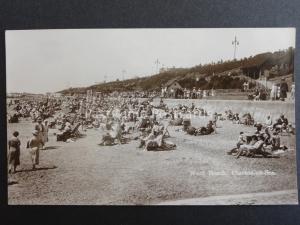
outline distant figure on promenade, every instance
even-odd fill
[[[243,85],[243,91],[247,90],[246,89],[246,82],[244,82]]]
[[[200,99],[202,98],[202,93],[200,87],[197,92],[197,98]]]
[[[274,83],[272,86],[271,92],[270,95],[270,99],[273,101],[277,99],[277,91],[278,87],[277,84]]]
[[[288,86],[284,78],[281,79],[280,88],[280,98],[283,102],[285,99],[286,97],[287,99]]]
[[[215,96],[215,91],[212,87],[211,92],[211,96]]]
[[[195,99],[197,95],[196,87],[193,87],[192,94],[192,98]]]
[[[190,94],[191,94],[189,89],[188,88],[186,94],[188,99],[190,99]]]
[[[291,99],[294,100],[295,98],[295,83],[293,82],[291,86]]]
[[[245,91],[249,90],[249,84],[246,80],[243,84],[243,90]]]
[[[277,87],[277,99],[280,99],[281,94],[280,85],[280,83]]]

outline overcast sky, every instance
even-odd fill
[[[189,67],[214,61],[232,59],[234,50],[232,43],[236,35],[239,42],[237,50],[237,58],[246,57],[268,51],[272,52],[295,45],[295,28],[264,28],[262,29],[99,29],[53,30],[6,31],[6,58],[7,92],[26,92],[37,93],[54,92],[70,87],[86,86],[105,81],[110,81],[123,78],[122,70],[125,78],[132,78],[136,76],[147,76],[157,72],[155,62],[158,58],[160,66],[173,67]]]

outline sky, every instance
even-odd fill
[[[239,43],[236,53],[237,59],[265,52],[272,52],[290,47],[295,47],[295,28],[238,28],[188,29],[182,28],[180,29],[76,29],[30,30],[6,31],[6,69],[7,93],[20,92],[39,93],[54,92],[71,87],[83,87],[106,81],[110,81],[153,75],[161,67],[192,67],[196,65],[232,59],[234,54],[234,46],[232,42],[236,36]],[[155,64],[158,58],[159,64]]]

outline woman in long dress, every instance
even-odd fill
[[[16,172],[16,168],[19,164],[20,166],[20,147],[21,143],[19,139],[18,140],[19,133],[20,132],[16,131],[13,133],[13,137],[8,141],[8,147],[9,145],[8,152],[8,163],[9,167],[8,169],[9,173],[14,173]]]
[[[277,96],[277,86],[278,85],[274,84],[273,83],[270,95],[271,100],[276,100]]]
[[[277,99],[280,99],[281,94],[281,90],[279,89],[281,89],[279,85],[277,88]]]

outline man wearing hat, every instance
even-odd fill
[[[39,151],[41,144],[41,139],[38,137],[39,131],[35,130],[32,132],[33,136],[30,139],[27,144],[27,148],[31,149],[30,150],[31,157],[32,163],[32,169],[34,170],[39,163]]]

